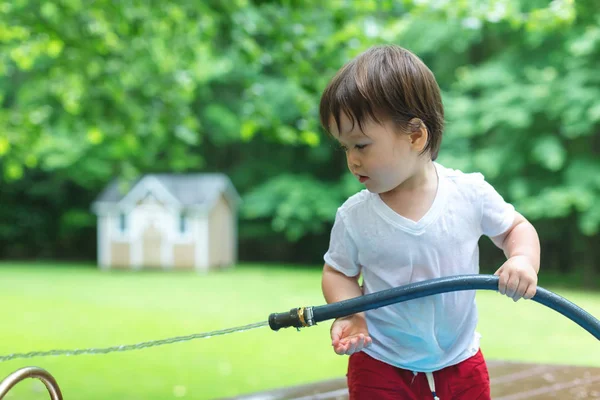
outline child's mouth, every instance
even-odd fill
[[[361,183],[362,183],[366,182],[369,178],[369,177],[361,175],[358,175],[359,181]]]

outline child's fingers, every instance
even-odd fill
[[[351,352],[350,354],[361,351],[363,346],[364,340],[364,335],[360,333],[359,337],[353,339],[352,344],[352,346],[350,350]]]
[[[528,284],[524,279],[521,279],[517,288],[514,295],[512,297],[515,302],[519,300],[519,299],[523,297],[529,285]]]
[[[523,297],[525,299],[530,299],[535,296],[536,292],[536,285],[532,284],[530,284],[527,289]]]
[[[360,334],[357,344],[356,351],[361,351],[364,347],[365,340],[365,336],[362,334]]]
[[[359,346],[357,346],[357,351],[361,351],[368,346],[367,343],[367,339],[369,338],[361,334],[360,337],[361,335],[359,342]]]
[[[338,324],[334,324],[331,329],[330,333],[332,341],[332,344],[336,345],[335,344],[335,343],[340,341],[343,330],[341,326]]]
[[[347,355],[350,355],[357,351],[358,341],[359,341],[358,337],[354,337],[350,339],[349,338],[349,343],[348,348],[346,352]]]
[[[506,287],[506,296],[511,297],[511,298],[516,295],[515,294],[519,285],[519,278],[517,274],[511,274],[508,280]]]
[[[346,352],[347,356],[357,352],[362,351],[362,349],[366,347],[365,345],[366,339],[367,337],[363,334],[358,335],[360,336],[355,337],[350,340],[348,349]]]
[[[506,294],[507,286],[510,276],[509,272],[506,270],[499,270],[499,279],[498,290],[502,295]]]
[[[341,344],[336,349],[336,353],[339,354],[351,355],[357,352],[361,351],[365,348],[370,346],[373,340],[368,336],[363,335],[365,334],[361,334],[357,337],[340,342]]]
[[[356,348],[356,343],[350,343],[345,353],[346,355],[350,355],[354,353]]]
[[[337,328],[336,326],[332,326],[331,333],[332,345],[336,354],[341,355],[350,355],[356,352],[362,351],[364,348],[369,346],[372,342],[371,338],[363,333],[354,336],[346,337],[342,337],[343,333],[343,328]]]
[[[345,354],[347,350],[347,345],[345,344],[339,343],[336,345],[334,345],[334,349],[335,353],[339,355],[343,355]]]
[[[334,337],[332,337],[332,345],[335,347],[339,345],[340,345],[341,341],[340,342],[340,338]]]

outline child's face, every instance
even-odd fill
[[[422,158],[420,154],[424,143],[420,143],[424,138],[398,131],[397,127],[391,120],[383,120],[381,124],[369,119],[363,124],[362,132],[357,122],[353,126],[351,121],[343,112],[340,119],[340,132],[337,131],[337,127],[334,120],[330,125],[332,134],[339,142],[346,152],[347,164],[350,171],[369,191],[380,194],[388,192],[396,188],[416,174],[417,168],[421,164]]]

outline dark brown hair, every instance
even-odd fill
[[[322,95],[320,103],[320,121],[325,130],[330,133],[329,122],[332,115],[340,131],[340,116],[343,111],[353,123],[358,122],[361,131],[366,117],[380,123],[382,118],[391,118],[401,129],[416,128],[408,124],[414,117],[422,120],[428,131],[428,142],[423,152],[430,151],[432,159],[436,160],[441,142],[444,120],[444,111],[439,87],[432,72],[416,55],[401,47],[394,45],[374,46],[358,56],[342,67],[329,83]]]

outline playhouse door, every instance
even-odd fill
[[[161,258],[162,238],[161,232],[152,221],[145,229],[142,236],[142,248],[143,260],[142,265],[145,267],[159,268],[163,266]]]

